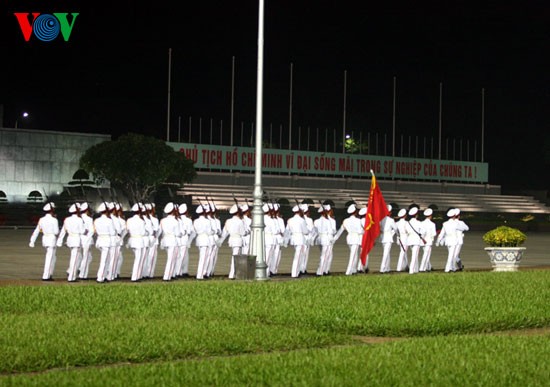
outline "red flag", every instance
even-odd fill
[[[362,240],[361,256],[361,261],[364,266],[366,265],[367,256],[373,247],[376,239],[380,233],[380,222],[385,216],[390,215],[387,206],[373,172],[371,169],[372,178],[367,211],[365,219],[364,232]]]

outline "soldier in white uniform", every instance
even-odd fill
[[[419,211],[417,207],[411,207],[408,213],[410,219],[407,223],[406,231],[407,233],[407,244],[411,252],[411,258],[409,266],[409,274],[414,274],[418,273],[419,269],[419,256],[420,246],[425,243],[424,236],[425,232],[422,226],[422,224],[418,219],[418,211]]]
[[[464,267],[460,257],[460,252],[462,248],[464,241],[464,231],[468,231],[469,227],[460,218],[461,212],[459,208],[455,208],[455,212],[456,214],[455,218],[458,223],[457,230],[458,242],[455,260],[455,264],[458,271],[463,271]]]
[[[108,271],[109,275],[109,280],[114,280],[120,277],[120,271],[122,266],[123,260],[123,250],[124,240],[126,236],[127,232],[126,227],[126,222],[124,218],[123,210],[119,203],[113,203],[113,207],[111,217],[113,221],[116,231],[114,251],[113,260]]]
[[[182,231],[182,235],[179,241],[178,257],[176,263],[175,273],[175,278],[188,277],[189,259],[189,254],[190,240],[195,237],[195,232],[192,221],[188,215],[188,209],[187,204],[183,203],[178,206],[178,222]]]
[[[301,209],[309,231],[304,247],[304,251],[301,264],[300,273],[303,274],[307,274],[307,268],[309,257],[310,251],[310,247],[315,244],[315,239],[317,236],[317,231],[314,225],[313,219],[310,216],[309,204],[304,203],[299,205]]]
[[[345,219],[334,238],[335,243],[345,230],[347,233],[346,241],[350,250],[348,265],[345,274],[348,275],[352,275],[356,273],[357,269],[359,254],[362,242],[362,236],[364,232],[364,229],[358,216],[358,210],[354,204],[348,205],[347,212],[350,216]]]
[[[218,241],[221,236],[222,232],[221,222],[217,214],[217,209],[214,203],[211,203],[210,208],[210,219],[212,223],[212,227],[214,231],[213,239],[212,248],[208,265],[207,270],[207,276],[211,277],[214,275],[218,257],[219,249]]]
[[[47,281],[52,281],[52,278],[55,267],[56,259],[56,247],[57,237],[59,233],[59,222],[55,215],[55,205],[52,201],[43,206],[44,215],[39,219],[38,223],[31,236],[29,244],[30,248],[34,248],[36,240],[39,234],[42,233],[42,246],[46,249],[44,271],[43,270],[42,280]]]
[[[101,251],[101,256],[96,281],[102,284],[105,280],[109,280],[107,273],[109,266],[114,255],[114,251],[116,240],[116,229],[113,220],[111,219],[107,203],[103,202],[98,206],[98,211],[101,215],[94,220],[94,227],[96,235],[96,248]]]
[[[250,216],[251,212],[251,210],[248,204],[243,204],[240,208],[242,214],[242,218],[245,224],[245,226],[248,232],[243,241],[242,254],[244,255],[248,255],[249,253],[250,244],[251,230],[251,225],[252,221]]]
[[[400,247],[400,251],[396,271],[399,272],[408,270],[408,255],[407,232],[407,220],[406,222],[407,210],[402,208],[398,213],[398,217],[399,219],[396,223],[397,237],[397,241]]]
[[[361,260],[359,254],[359,258],[357,262],[357,272],[361,272],[368,273],[369,271],[368,265],[369,263],[369,256],[367,253],[366,259],[366,263],[364,266]],[[362,207],[358,212],[358,217],[360,218],[363,229],[364,230],[365,228],[366,221],[367,207]],[[362,235],[361,242],[361,246],[362,248],[362,241],[363,237]],[[361,248],[360,250],[361,253]]]
[[[217,242],[220,247],[228,236],[228,245],[231,249],[231,261],[229,275],[230,280],[235,278],[235,256],[239,256],[242,252],[243,240],[246,234],[246,228],[240,214],[239,207],[235,203],[229,210],[230,217],[225,221],[221,236]]]
[[[425,242],[423,245],[423,253],[422,258],[419,269],[420,272],[424,272],[431,271],[432,267],[430,261],[433,243],[436,236],[437,235],[435,223],[431,220],[433,215],[433,211],[430,207],[423,211],[425,218],[422,222],[422,226],[425,231],[425,235],[424,236]]]
[[[141,214],[141,210],[138,203],[135,203],[131,209],[134,213],[133,216],[126,220],[126,228],[129,236],[128,238],[127,247],[133,251],[134,255],[134,260],[132,268],[131,281],[135,282],[140,280],[142,276],[142,270],[143,268],[145,248],[148,242],[148,236],[145,222]]]
[[[183,232],[180,227],[180,224],[177,218],[178,216],[178,210],[171,201],[165,205],[164,209],[165,217],[162,218],[160,222],[161,248],[162,249],[166,250],[166,263],[163,278],[164,281],[170,281],[174,276],[176,266],[177,258],[179,251],[179,246]]]
[[[459,237],[458,233],[461,231],[466,231],[466,225],[459,224],[456,220],[456,209],[451,209],[446,213],[449,219],[442,224],[442,228],[436,240],[436,246],[444,245],[447,246],[448,252],[447,263],[446,261],[445,272],[453,272],[457,271],[456,260],[456,254],[459,241]]]
[[[153,278],[155,272],[158,253],[158,249],[159,241],[158,235],[160,231],[159,228],[159,221],[155,214],[155,208],[152,203],[144,203],[146,213],[144,218],[148,226],[152,231],[149,237],[149,244],[147,250],[143,272],[143,277],[149,278]]]
[[[327,268],[334,236],[336,233],[336,228],[334,223],[329,218],[330,205],[321,205],[318,210],[320,217],[313,222],[318,234],[315,243],[319,246],[320,250],[319,264],[317,270],[316,275],[321,276],[325,274],[328,270]]]
[[[295,205],[292,210],[295,215],[289,219],[288,219],[285,231],[285,245],[291,244],[290,245],[294,246],[295,251],[292,265],[291,276],[293,278],[299,277],[300,273],[300,263],[302,262],[307,235],[309,234],[309,230],[306,221],[303,216],[303,214],[299,206]]]
[[[197,235],[195,239],[195,243],[199,251],[199,257],[196,278],[200,280],[205,279],[207,260],[210,253],[214,232],[211,221],[205,216],[205,209],[200,204],[196,209],[196,213],[200,216],[193,221],[194,228]]]
[[[77,275],[78,265],[82,251],[82,244],[81,240],[86,230],[84,222],[80,216],[77,204],[72,204],[68,211],[71,215],[65,218],[57,241],[57,247],[61,247],[63,244],[63,240],[67,234],[66,246],[70,248],[70,258],[68,272],[68,282],[77,282]]]
[[[380,268],[380,273],[389,273],[391,269],[391,249],[394,242],[394,236],[397,230],[395,221],[391,216],[392,206],[388,204],[387,207],[389,214],[382,219],[380,223],[380,231],[381,229],[379,240],[382,245],[383,253]]]
[[[265,262],[267,267],[266,271],[266,275],[269,276],[273,275],[273,268],[275,259],[274,254],[276,244],[275,236],[277,224],[277,221],[274,217],[274,211],[272,205],[265,202],[262,207],[264,214],[264,234],[265,256]]]
[[[81,236],[82,249],[82,253],[80,262],[79,267],[79,279],[87,279],[88,277],[89,266],[92,260],[92,248],[94,241],[93,239],[94,233],[93,219],[90,215],[90,211],[89,206],[87,202],[80,203],[80,214],[85,226],[85,233]]]
[[[277,202],[273,204],[274,212],[274,231],[275,233],[274,238],[275,242],[273,256],[273,263],[271,269],[272,275],[277,275],[281,259],[282,252],[281,248],[283,247],[284,243],[284,234],[286,226],[283,218],[280,213],[280,206]]]

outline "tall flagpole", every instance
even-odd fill
[[[343,106],[343,129],[342,127],[343,134],[342,132],[343,143],[342,152],[345,153],[346,133],[346,106],[347,86],[347,70],[345,70],[344,73],[344,85]]]
[[[481,99],[481,162],[484,162],[484,142],[485,122],[485,88],[482,88]]]
[[[393,104],[392,125],[392,157],[395,157],[395,145],[396,125],[396,78],[394,75],[393,80]]]
[[[232,66],[231,87],[231,109],[230,130],[230,146],[233,146],[233,141],[234,119],[234,100],[235,78],[235,56],[233,56],[232,59]]]
[[[168,85],[167,106],[167,110],[166,137],[166,141],[170,141],[170,120],[171,88],[171,62],[172,50],[173,49],[169,48],[168,63]]]
[[[442,143],[442,86],[442,82],[440,82],[439,87],[439,137],[439,160],[443,159],[442,158],[442,153],[441,149]]]
[[[291,61],[290,66],[290,81],[289,102],[289,150],[291,150],[292,136],[292,115],[293,85],[293,64]]]
[[[262,117],[263,95],[263,58],[264,36],[264,0],[259,0],[258,35],[257,83],[256,126],[255,157],[255,179],[253,195],[254,203],[252,213],[251,235],[250,246],[250,255],[256,256],[256,267],[255,276],[256,280],[267,280],[265,257],[264,224],[262,206],[263,195],[262,184]]]

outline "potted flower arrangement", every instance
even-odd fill
[[[490,258],[494,271],[516,271],[526,248],[521,246],[526,240],[526,236],[524,233],[517,229],[506,226],[501,226],[489,231],[483,235],[483,241],[490,246],[485,248]]]

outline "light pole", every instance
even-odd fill
[[[258,47],[257,80],[256,120],[255,169],[255,179],[253,195],[254,203],[252,214],[250,254],[256,256],[256,267],[255,280],[267,280],[265,257],[264,226],[262,206],[262,200],[263,194],[261,177],[262,171],[262,117],[263,95],[263,60],[264,12],[264,0],[259,0]]]
[[[19,118],[26,118],[30,115],[29,114],[28,112],[23,112],[20,116],[19,115],[15,121],[15,126],[16,130],[18,128]]]

